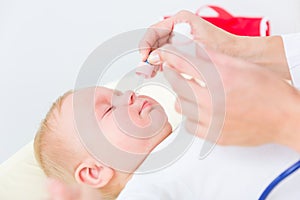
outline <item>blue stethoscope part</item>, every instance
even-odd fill
[[[263,192],[259,198],[259,200],[265,200],[271,192],[276,186],[290,175],[292,174],[300,168],[300,160],[299,160],[291,166],[274,179],[267,187]]]

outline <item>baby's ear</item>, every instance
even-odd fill
[[[83,162],[76,168],[75,173],[75,178],[78,183],[87,185],[93,188],[101,188],[107,185],[113,177],[115,172],[113,169],[93,160],[87,160]]]

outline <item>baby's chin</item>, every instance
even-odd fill
[[[162,142],[169,136],[171,135],[172,131],[172,127],[170,123],[168,121],[162,130],[158,135],[158,138],[155,143],[152,147],[151,151]]]

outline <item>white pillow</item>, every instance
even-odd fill
[[[33,142],[31,142],[25,146],[21,149],[14,155],[6,161],[0,165],[0,200],[23,200],[27,199],[34,200],[40,200],[47,199],[47,194],[45,186],[46,177],[41,169],[37,163],[34,156],[33,149]]]
[[[9,159],[0,165],[0,200],[23,200],[27,199],[34,200],[39,200],[48,199],[48,197],[45,185],[46,185],[46,177],[36,161],[34,155],[33,146],[33,142],[30,142]],[[175,96],[161,87],[156,85],[148,85],[140,90],[140,94],[145,94],[149,95],[155,99],[162,104],[168,115],[170,123],[172,124],[173,128],[180,122],[181,116],[175,112],[174,108]],[[111,83],[106,86],[112,88],[116,84]]]

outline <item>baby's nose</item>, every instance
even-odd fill
[[[131,105],[135,102],[136,96],[134,92],[130,90],[128,91],[127,91],[120,96],[114,98],[113,100],[113,104],[114,106],[127,105]]]

